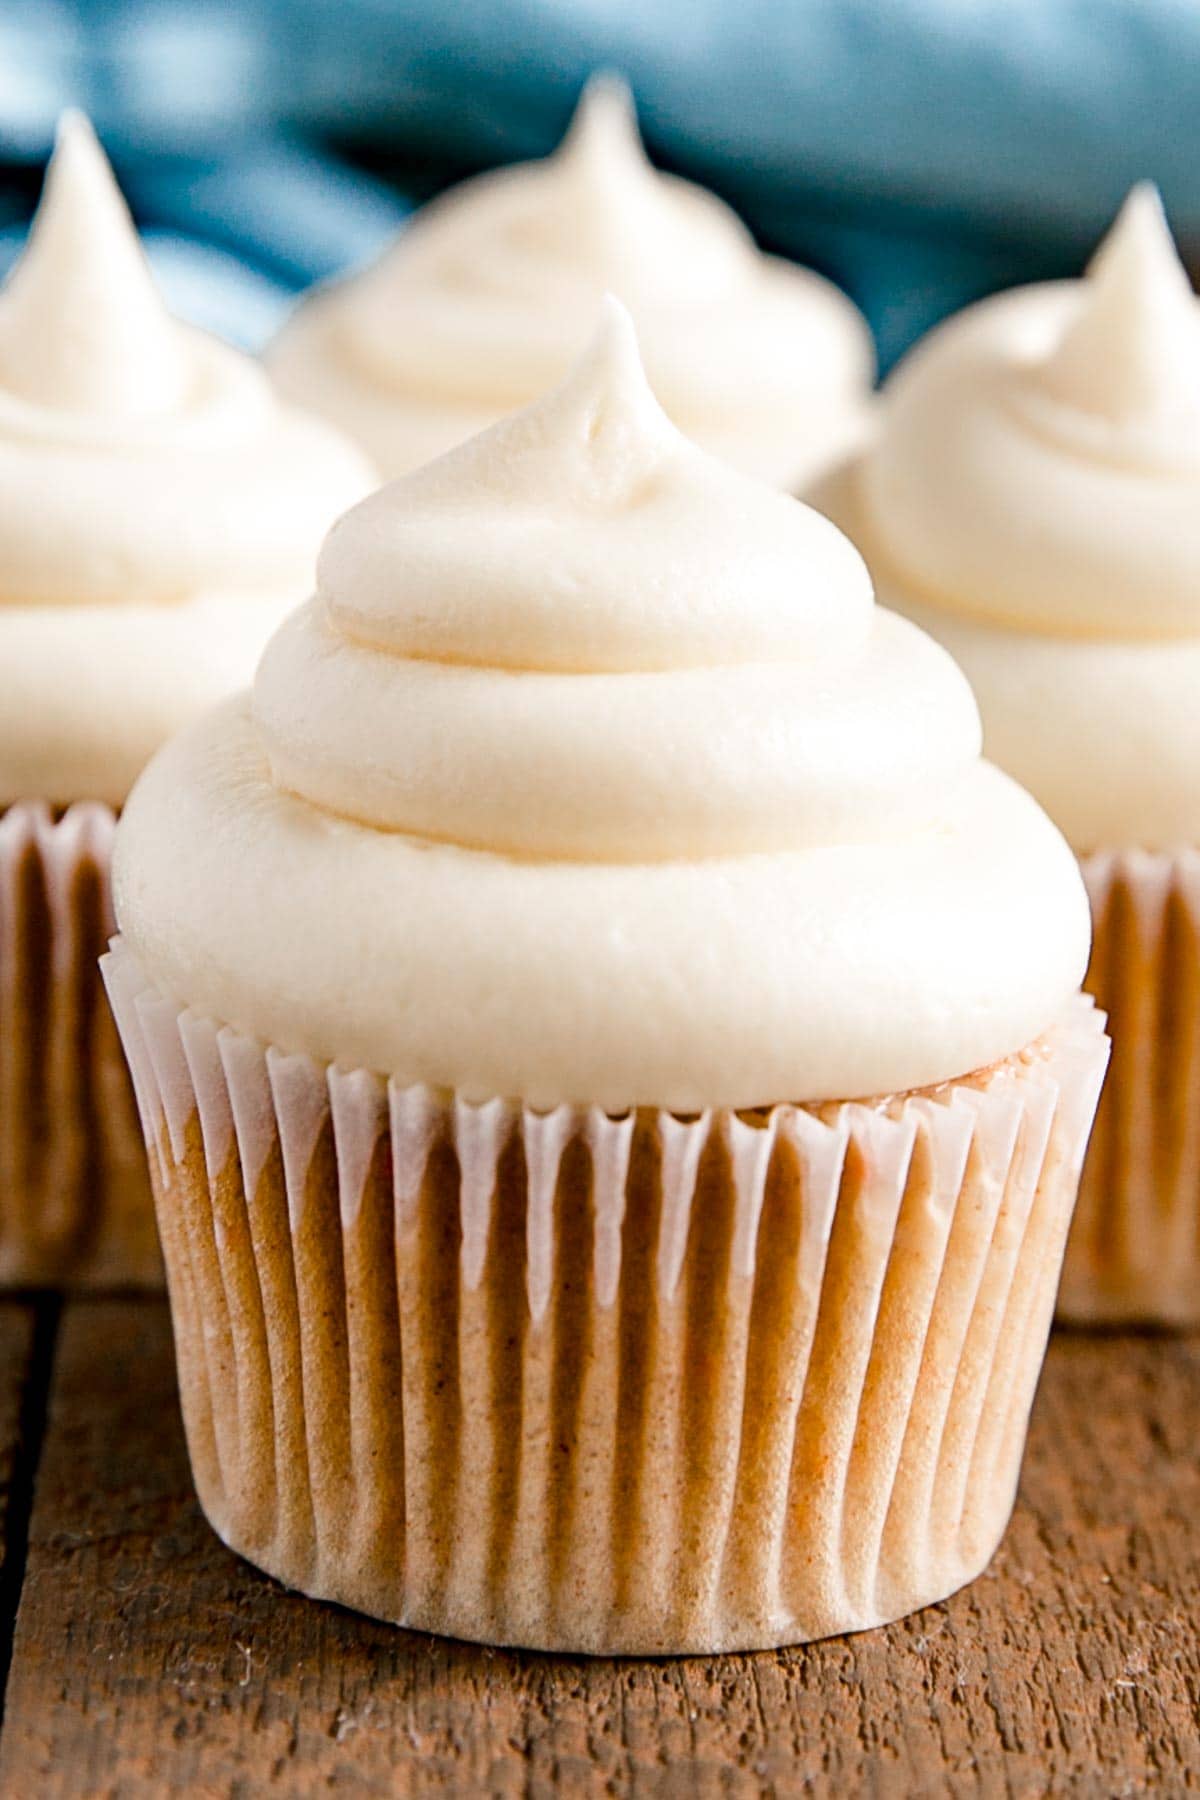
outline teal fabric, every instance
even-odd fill
[[[1132,181],[1158,179],[1186,251],[1200,248],[1200,8],[1191,0],[634,0],[243,0],[8,0],[0,16],[0,147],[17,173],[6,207],[18,215],[59,105],[73,101],[91,109],[147,222],[244,260],[282,293],[369,255],[414,200],[464,171],[546,151],[559,137],[582,80],[599,65],[622,69],[634,84],[649,145],[661,161],[709,183],[737,204],[764,242],[823,267],[851,291],[872,318],[885,363],[940,314],[995,286],[1077,269]]]

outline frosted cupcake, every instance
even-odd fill
[[[331,518],[372,485],[364,457],[325,425],[280,407],[254,363],[167,316],[150,277],[133,226],[86,120],[65,119],[28,246],[0,295],[0,1284],[161,1280],[140,1137],[128,1083],[95,970],[111,927],[107,869],[115,811],[148,756],[174,728],[250,678],[264,641],[308,586],[314,549]]]
[[[811,272],[759,252],[738,217],[710,192],[655,170],[643,154],[628,89],[609,76],[589,84],[565,142],[553,156],[467,181],[422,211],[377,266],[304,302],[267,355],[280,390],[340,424],[363,444],[387,476],[405,474],[546,391],[579,355],[602,294],[616,292],[633,311],[651,384],[675,423],[704,447],[765,480],[791,488],[846,450],[861,434],[874,367],[870,336],[861,315],[840,291]]]
[[[1074,1318],[1200,1323],[1200,557],[1200,307],[1176,256],[1156,192],[1136,188],[1084,280],[1025,288],[976,306],[931,335],[887,383],[877,442],[818,496],[866,554],[881,598],[939,637],[971,678],[982,712],[987,753],[1036,794],[1080,854],[1094,909],[1095,943],[1087,985],[1110,1015],[1115,1056],[1089,1157],[1063,1283],[1062,1309]]]
[[[825,519],[708,458],[671,427],[645,384],[627,316],[617,311],[564,387],[348,513],[325,542],[315,598],[271,642],[253,687],[163,750],[137,785],[117,834],[117,941],[105,972],[141,1100],[168,1268],[188,1440],[202,1505],[225,1541],[291,1585],[412,1626],[483,1640],[595,1652],[697,1651],[791,1642],[876,1623],[943,1596],[983,1568],[1006,1524],[1107,1041],[1079,986],[1089,947],[1087,902],[1074,857],[1032,799],[982,761],[970,689],[945,653],[908,623],[875,608],[860,557]]]

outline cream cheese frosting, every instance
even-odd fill
[[[1156,191],[1135,188],[1083,281],[1030,286],[982,303],[933,332],[887,383],[875,439],[854,465],[813,490],[813,497],[864,549],[881,598],[939,637],[967,672],[981,706],[987,753],[1034,791],[1080,852],[1130,845],[1159,849],[1200,841],[1200,488],[1200,306],[1175,251]]]
[[[1088,956],[1087,905],[1074,857],[1030,797],[980,759],[980,721],[966,682],[944,651],[906,622],[876,608],[860,556],[818,513],[709,459],[670,424],[645,384],[628,315],[613,303],[591,352],[549,397],[354,508],[332,530],[320,559],[316,595],[271,642],[253,688],[171,742],[138,782],[119,827],[114,876],[118,921],[148,975],[177,999],[283,1048],[482,1096],[691,1109],[867,1095],[945,1080],[1004,1057],[1039,1036],[1078,987]]]
[[[280,404],[254,361],[169,316],[156,290],[129,215],[91,128],[81,114],[65,115],[29,241],[0,297],[0,806],[25,796],[60,802],[85,797],[117,803],[168,730],[249,678],[265,640],[309,586],[313,554],[332,517],[374,485],[363,454],[326,425]]]
[[[618,293],[635,316],[647,369],[659,400],[680,428],[719,456],[778,485],[794,485],[849,447],[862,432],[875,362],[866,324],[846,296],[817,275],[759,252],[738,217],[710,192],[655,170],[643,152],[628,88],[609,76],[588,85],[567,138],[553,156],[467,181],[424,209],[374,268],[303,302],[267,356],[282,391],[338,422],[361,441],[388,475],[405,474],[545,391],[580,353],[601,296]]]

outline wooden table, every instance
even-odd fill
[[[1053,1343],[1035,1417],[1022,1498],[1005,1545],[987,1575],[957,1598],[886,1630],[793,1651],[655,1663],[587,1661],[481,1649],[397,1631],[285,1593],[225,1550],[205,1525],[192,1495],[175,1400],[167,1309],[157,1300],[0,1301],[0,1503],[3,1509],[0,1627],[7,1682],[0,1742],[0,1794],[7,1797],[284,1794],[996,1796],[1181,1794],[1200,1785],[1200,1341],[1060,1335]]]

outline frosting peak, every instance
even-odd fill
[[[34,406],[123,420],[168,413],[183,401],[190,375],[178,332],[158,294],[130,215],[90,124],[80,112],[64,113],[28,244],[0,294],[0,387]]]
[[[334,526],[319,562],[317,598],[269,646],[255,686],[256,713],[277,781],[323,807],[378,827],[524,856],[600,861],[659,860],[901,834],[933,819],[979,750],[978,720],[966,683],[933,643],[874,609],[864,565],[848,541],[814,511],[711,460],[671,426],[647,386],[628,312],[610,299],[594,342],[568,379],[546,398],[359,505]]]
[[[541,168],[545,204],[530,220],[542,248],[565,260],[579,258],[599,287],[616,290],[629,305],[685,302],[698,288],[714,297],[734,284],[742,262],[753,262],[756,254],[752,239],[733,211],[712,194],[658,173],[644,153],[629,85],[611,73],[594,76],[582,94],[566,139]]]
[[[561,387],[360,505],[333,527],[319,560],[318,590],[331,618],[355,640],[402,654],[515,669],[625,671],[747,662],[779,655],[831,656],[860,642],[870,622],[870,588],[860,559],[847,540],[814,513],[706,457],[670,423],[648,386],[629,313],[609,298],[594,342]]]
[[[1200,634],[1200,308],[1175,253],[1156,192],[1136,187],[1084,280],[1025,286],[979,303],[937,329],[902,362],[883,391],[880,432],[864,455],[859,482],[862,515],[853,529],[876,571],[923,603],[997,626],[1071,638],[1148,640]]]
[[[1147,183],[1133,189],[1083,280],[1026,286],[983,302],[937,329],[901,364],[884,388],[878,436],[858,462],[823,484],[820,501],[864,549],[882,600],[938,636],[968,675],[981,708],[987,754],[1030,789],[1080,853],[1135,845],[1160,850],[1200,841],[1200,430],[1200,307],[1173,247],[1157,191]]]
[[[613,71],[600,71],[588,80],[579,98],[568,131],[556,153],[557,158],[603,195],[615,171],[623,171],[637,181],[655,175],[645,156],[640,135],[632,91],[627,81]]]
[[[1113,227],[1091,263],[1081,289],[1079,308],[1037,373],[1047,391],[1068,406],[1099,415],[1116,425],[1131,424],[1170,429],[1189,423],[1195,445],[1200,427],[1200,310],[1172,238],[1156,187],[1142,182],[1130,192]]]
[[[28,244],[0,295],[0,606],[13,614],[24,608],[170,605],[205,596],[298,596],[307,590],[319,534],[337,510],[369,489],[372,473],[359,452],[326,425],[278,403],[260,366],[221,341],[173,318],[164,306],[112,172],[87,121],[79,113],[64,116]]]
[[[272,628],[311,588],[313,558],[328,521],[372,486],[372,471],[357,450],[324,423],[278,404],[259,366],[227,345],[170,317],[160,297],[111,171],[86,119],[64,116],[28,244],[0,295],[0,807],[29,796],[62,805],[83,797],[120,804],[153,750],[180,724],[248,680]]]
[[[408,492],[427,484],[437,490],[488,465],[500,479],[503,500],[543,502],[549,487],[561,485],[576,505],[610,507],[629,504],[681,439],[656,400],[645,377],[632,320],[625,306],[610,295],[605,301],[596,337],[559,388],[523,413],[509,416],[478,438],[442,460],[432,478],[419,472]]]

